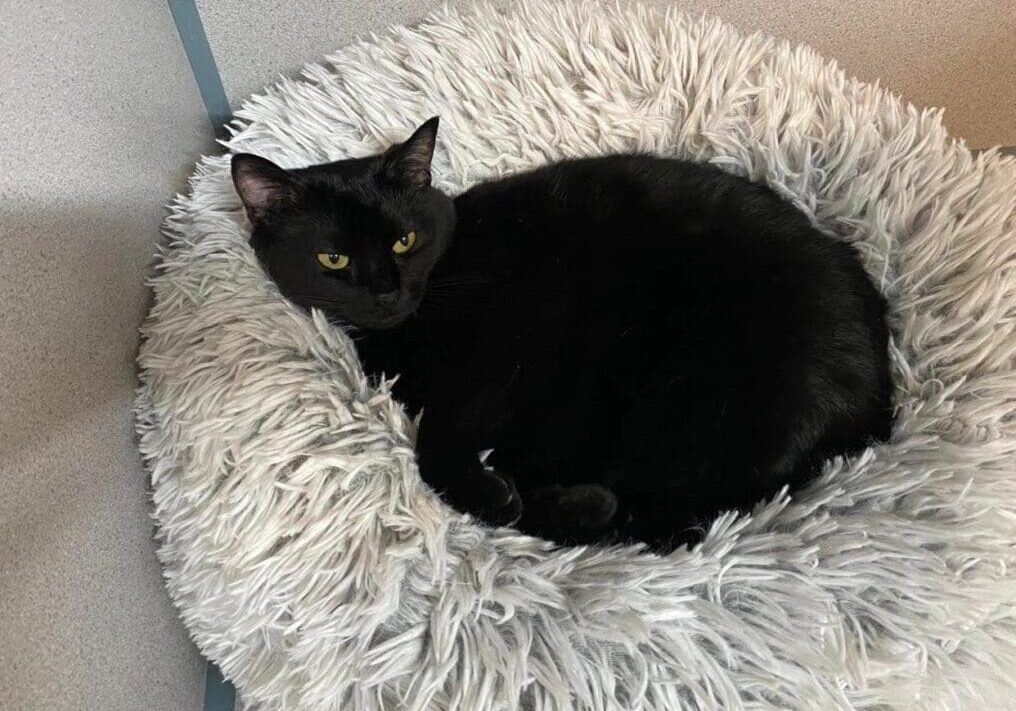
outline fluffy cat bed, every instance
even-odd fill
[[[892,305],[898,420],[892,441],[847,461],[832,461],[808,490],[714,522],[701,545],[660,558],[632,548],[558,549],[507,530],[489,530],[442,504],[419,479],[413,457],[414,426],[386,391],[364,381],[348,336],[315,313],[308,316],[283,299],[255,262],[225,156],[205,158],[168,222],[169,244],[160,254],[139,363],[138,430],[150,473],[166,584],[198,646],[234,681],[248,707],[267,710],[462,709],[917,709],[1009,707],[1016,658],[1016,162],[991,152],[977,156],[947,136],[938,113],[917,110],[875,86],[853,81],[809,49],[740,34],[719,23],[645,9],[540,2],[502,13],[482,7],[469,16],[448,12],[354,45],[246,103],[230,149],[257,152],[288,167],[376,152],[434,113],[443,117],[435,180],[446,192],[566,156],[641,150],[703,161],[768,182],[828,230],[857,245]]]

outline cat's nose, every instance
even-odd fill
[[[376,297],[377,301],[383,306],[389,307],[394,305],[398,301],[400,294],[399,290],[377,294]]]

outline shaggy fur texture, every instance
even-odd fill
[[[861,246],[867,265],[892,304],[898,419],[893,441],[848,461],[836,461],[801,495],[760,506],[750,518],[720,517],[699,547],[659,558],[631,549],[558,549],[506,530],[488,531],[446,507],[421,484],[413,460],[413,425],[386,394],[365,382],[345,334],[285,301],[256,265],[225,157],[206,158],[173,211],[154,280],[155,302],[144,329],[137,413],[169,591],[199,647],[234,680],[249,708],[266,710],[508,709],[1009,709],[1016,682],[1016,163],[991,152],[976,157],[945,134],[938,112],[919,112],[878,88],[851,80],[810,50],[739,34],[717,22],[631,8],[540,2],[503,14],[483,8],[468,17],[449,12],[343,49],[297,82],[284,82],[246,104],[230,148],[260,153],[289,167],[375,152],[436,113],[455,150],[439,149],[434,172],[440,188],[454,193],[475,182],[567,156],[638,150],[702,160],[771,183],[826,229]]]

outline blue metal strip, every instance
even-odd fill
[[[229,682],[225,680],[219,668],[209,661],[206,668],[205,692],[204,696],[203,711],[235,711],[235,689]]]
[[[232,112],[197,8],[194,0],[169,0],[170,10],[215,134],[219,138],[227,136],[225,126],[232,118]]]

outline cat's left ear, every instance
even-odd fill
[[[392,147],[383,154],[381,175],[385,178],[407,188],[421,190],[431,186],[431,164],[436,142],[439,118],[435,116],[420,126],[407,141]]]
[[[233,156],[231,162],[231,172],[235,188],[242,201],[252,223],[256,223],[273,210],[287,206],[295,201],[298,188],[291,175],[285,170],[269,160],[250,154],[241,153]]]

